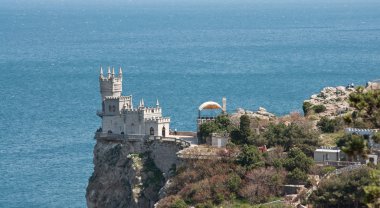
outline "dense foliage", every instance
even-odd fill
[[[379,185],[379,175],[371,176],[372,169],[365,167],[359,169],[343,173],[341,175],[333,176],[329,178],[324,180],[319,184],[318,188],[310,197],[310,202],[316,207],[366,207],[370,204],[375,204],[380,205],[379,200],[380,195],[379,189],[377,185]]]
[[[359,158],[359,156],[365,159],[369,151],[368,148],[366,139],[362,136],[360,135],[346,134],[345,136],[340,138],[337,142],[337,146],[341,148],[343,152],[347,155],[349,160],[353,160],[357,161]]]
[[[299,148],[295,147],[296,148],[293,148],[289,151],[288,156],[285,160],[283,165],[289,172],[288,178],[291,183],[306,183],[307,179],[307,174],[314,163],[313,159],[312,159],[304,154]]]
[[[304,128],[304,127],[297,124],[293,123],[288,126],[282,123],[277,124],[271,124],[263,135],[263,137],[267,139],[269,148],[278,145],[284,147],[284,151],[289,151],[293,147],[298,147],[303,150],[306,155],[312,156],[314,150],[318,145],[319,133],[311,129]]]
[[[204,123],[200,125],[199,133],[198,137],[200,138],[200,143],[205,143],[206,139],[206,137],[208,137],[212,134],[210,133],[223,132],[231,132],[233,129],[234,128],[229,118],[228,119],[228,115],[220,115],[216,117],[215,121],[212,121]]]
[[[339,117],[331,119],[327,117],[323,117],[317,122],[317,126],[322,132],[327,133],[333,133],[343,129],[343,128],[345,124],[343,119]]]
[[[355,108],[355,112],[351,115],[355,126],[362,127],[367,127],[371,128],[373,127],[380,128],[380,90],[371,90],[365,91],[363,87],[358,87],[356,92],[350,94],[349,99],[351,106]]]

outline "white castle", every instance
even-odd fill
[[[125,137],[132,136],[136,137],[153,136],[167,137],[169,135],[170,119],[171,118],[162,116],[162,110],[157,99],[156,107],[145,107],[143,98],[140,102],[138,107],[134,109],[132,96],[122,96],[122,68],[119,69],[119,73],[116,77],[113,67],[112,70],[108,66],[108,75],[103,77],[103,70],[101,67],[99,79],[100,85],[100,91],[102,99],[102,110],[97,112],[97,115],[102,118],[102,126],[97,132],[101,134],[118,135]]]

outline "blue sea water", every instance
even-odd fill
[[[133,94],[136,105],[142,96],[148,105],[153,105],[158,98],[165,114],[172,118],[172,127],[181,130],[194,130],[198,104],[208,100],[220,101],[223,96],[227,96],[229,112],[239,107],[254,110],[261,106],[279,115],[301,110],[302,101],[325,86],[345,85],[349,83],[364,84],[369,80],[380,78],[380,3],[375,1],[269,1],[211,1],[206,3],[201,1],[155,2],[119,2],[108,4],[101,1],[86,1],[79,3],[72,1],[22,1],[0,0],[0,187],[0,207],[85,207],[85,189],[93,168],[92,157],[94,131],[100,126],[100,119],[94,114],[100,107],[98,79],[99,65],[120,67],[124,68],[123,86],[125,95]]]

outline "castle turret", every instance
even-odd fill
[[[106,96],[119,97],[121,96],[122,90],[122,74],[118,74],[120,75],[116,77],[114,72],[114,68],[112,71],[112,75],[111,72],[110,67],[108,67],[108,76],[106,77],[103,76],[103,71],[101,67],[99,82],[100,80],[100,90],[102,98],[102,101],[104,101]]]
[[[227,101],[225,97],[223,97],[222,100],[222,111],[225,115],[227,111],[227,107],[226,104],[227,106]]]

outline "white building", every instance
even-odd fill
[[[157,99],[156,107],[145,107],[144,100],[141,100],[138,107],[134,108],[132,96],[122,96],[122,68],[119,69],[119,73],[116,77],[114,70],[109,68],[107,76],[103,76],[103,71],[101,67],[99,76],[101,99],[102,97],[102,110],[97,112],[97,115],[102,118],[102,123],[101,127],[98,131],[99,134],[103,134],[121,135],[124,137],[132,136],[142,137],[151,135],[156,136],[167,137],[169,134],[170,118],[162,116],[162,110]]]
[[[324,162],[327,161],[340,161],[343,156],[343,155],[340,149],[335,147],[323,147],[316,149],[314,152],[314,161],[318,163]]]

